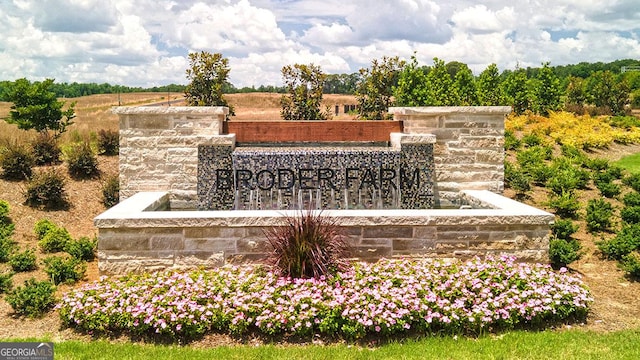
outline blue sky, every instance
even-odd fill
[[[220,52],[230,60],[230,80],[236,87],[281,84],[280,68],[295,63],[315,63],[327,73],[351,73],[368,66],[373,59],[396,55],[407,60],[415,52],[421,64],[430,65],[434,57],[449,61],[462,61],[478,73],[493,62],[502,70],[516,67],[538,66],[543,62],[560,65],[631,58],[640,59],[640,5],[637,0],[602,1],[598,0],[494,0],[482,1],[460,0],[171,0],[1,0],[0,6],[0,80],[55,78],[59,82],[95,82],[147,87],[172,83],[186,83],[187,54],[196,51]]]

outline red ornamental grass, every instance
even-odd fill
[[[265,231],[265,235],[272,248],[268,260],[274,267],[279,275],[294,278],[318,278],[331,275],[338,271],[346,271],[350,265],[348,259],[350,255],[350,249],[346,238],[336,218],[323,215],[321,211],[310,211],[301,211],[297,214],[284,216],[285,224]]]

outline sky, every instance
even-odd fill
[[[221,54],[229,60],[230,69],[229,80],[237,87],[282,84],[281,67],[295,63],[319,65],[323,72],[331,74],[353,73],[384,56],[397,56],[408,60],[414,53],[421,65],[432,65],[434,58],[465,63],[477,74],[494,62],[500,70],[531,66],[538,67],[545,61],[555,65],[576,64],[580,62],[608,62],[620,59],[640,59],[640,0],[445,0],[100,0],[0,0],[0,80],[13,80],[24,77],[33,81],[54,78],[56,82],[103,83],[145,87],[188,83],[185,73],[190,52],[206,51]]]

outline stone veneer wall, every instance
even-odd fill
[[[236,143],[234,136],[222,136],[223,122],[229,112],[227,107],[117,107],[112,111],[119,116],[120,134],[120,154],[119,158],[120,184],[120,198],[123,200],[141,191],[170,191],[172,208],[194,208],[197,201],[198,146],[222,144],[232,146]]]
[[[502,194],[504,186],[504,117],[511,111],[510,107],[497,107],[404,107],[390,108],[389,112],[394,114],[394,120],[403,121],[403,132],[409,134],[427,133],[435,135],[436,143],[434,147],[435,178],[434,195],[436,204],[446,205],[457,196],[460,190],[471,189],[483,189]]]
[[[120,118],[120,197],[125,199],[140,191],[170,191],[172,208],[198,208],[197,178],[198,160],[198,146],[223,146],[234,150],[236,142],[235,134],[223,134],[223,124],[229,109],[222,107],[117,107],[113,110]],[[435,174],[434,199],[435,205],[448,206],[461,189],[489,190],[501,194],[504,184],[504,116],[510,111],[510,107],[400,107],[389,109],[396,121],[403,121],[403,133],[408,135],[433,134],[436,138],[434,149]],[[367,122],[357,121],[366,126]],[[332,139],[323,138],[326,142]]]
[[[381,258],[414,256],[425,257],[469,258],[475,256],[510,254],[522,261],[544,262],[548,260],[549,224],[553,222],[553,215],[485,190],[461,191],[460,198],[465,203],[471,203],[485,207],[480,209],[378,210],[326,210],[324,214],[338,217],[354,250],[354,255],[362,260],[373,261]],[[264,230],[283,224],[282,211],[270,210],[248,211],[160,211],[169,205],[169,195],[165,192],[145,192],[139,193],[110,209],[96,218],[95,223],[99,230],[98,264],[101,274],[121,274],[136,272],[205,267],[214,268],[229,262],[263,259],[267,248]]]

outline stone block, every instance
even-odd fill
[[[436,248],[433,240],[417,239],[394,239],[393,242],[393,253],[403,252],[407,252],[412,253],[419,251],[419,252],[430,251],[434,250]]]
[[[383,227],[364,227],[362,235],[363,239],[366,238],[413,238],[413,228],[406,226],[385,226]]]
[[[174,267],[182,269],[191,268],[205,268],[209,269],[219,267],[225,264],[225,256],[223,251],[218,252],[202,251],[185,251],[177,253]]]
[[[189,228],[185,229],[184,234],[185,238],[192,239],[222,239],[229,238],[227,239],[240,238],[246,236],[246,232],[244,228],[234,227],[229,227],[211,226],[213,227],[193,228]]]
[[[216,252],[223,251],[236,252],[236,239],[184,239],[184,247],[185,251],[203,251]]]

